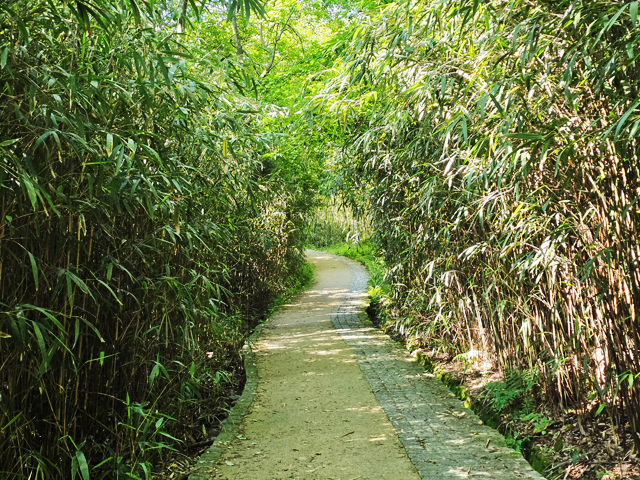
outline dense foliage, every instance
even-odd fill
[[[296,277],[302,265],[303,215],[313,202],[314,169],[278,132],[277,109],[242,93],[247,80],[223,52],[199,49],[181,30],[199,15],[210,15],[210,29],[228,30],[227,12],[215,5],[207,12],[197,5],[109,0],[94,3],[59,0],[36,2],[17,0],[0,2],[0,204],[0,471],[1,478],[146,478],[153,460],[182,441],[193,442],[190,432],[205,431],[221,407],[226,380],[236,367],[245,332]]]
[[[638,241],[640,184],[638,166],[640,39],[637,1],[449,0],[418,2],[404,0],[386,3],[334,46],[345,55],[335,81],[317,100],[317,111],[327,113],[329,132],[343,126],[333,137],[344,144],[336,174],[355,205],[369,209],[392,289],[386,301],[393,325],[416,345],[430,345],[493,359],[500,368],[532,371],[548,402],[564,408],[597,413],[608,406],[620,407],[611,412],[619,427],[628,422],[640,449],[640,282]]]

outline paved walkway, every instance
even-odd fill
[[[253,403],[229,445],[217,441],[207,461],[216,461],[212,469],[203,462],[197,478],[278,480],[287,478],[347,480],[481,478],[505,480],[518,479],[542,479],[518,453],[508,448],[500,434],[484,425],[440,382],[409,357],[404,349],[371,325],[363,311],[367,281],[366,271],[360,264],[338,256],[309,251],[308,257],[317,267],[318,283],[271,319],[254,347],[259,381]],[[250,379],[248,391],[243,394],[245,407],[251,402],[251,389],[255,382]]]

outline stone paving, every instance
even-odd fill
[[[507,447],[504,438],[496,431],[482,424],[479,418],[451,393],[441,381],[425,371],[401,346],[372,326],[363,310],[365,293],[367,286],[367,272],[359,263],[335,255],[351,272],[350,291],[344,294],[339,305],[333,311],[332,322],[345,342],[352,348],[359,365],[377,399],[397,431],[400,439],[422,480],[431,480],[453,478],[484,478],[500,480],[525,479],[544,479],[524,459],[521,454]]]

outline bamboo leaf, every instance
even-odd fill
[[[505,136],[508,138],[518,139],[529,140],[542,140],[546,137],[544,136],[539,134],[527,133],[516,133],[512,134],[506,134]]]
[[[165,80],[165,82],[168,88],[172,88],[172,83],[170,78],[169,76],[169,72],[164,61],[164,60],[160,54],[157,54],[156,58],[158,67]]]
[[[67,298],[70,305],[73,305],[74,303],[73,290],[71,277],[69,275],[65,275],[65,281],[67,289]]]
[[[111,156],[113,149],[113,135],[110,133],[108,133],[106,139],[106,151],[108,156]]]
[[[38,270],[36,262],[34,257],[29,251],[28,254],[30,260],[35,286],[36,292],[38,289]]]
[[[76,318],[75,325],[75,330],[73,346],[74,348],[77,343],[80,333],[80,319],[78,318]]]
[[[114,298],[118,304],[122,306],[122,303],[113,290],[108,284],[98,278],[95,278],[95,280],[105,287],[111,294]],[[113,265],[114,264],[110,264],[111,269]]]
[[[4,69],[7,63],[8,54],[9,50],[8,46],[3,49],[1,54],[0,55],[0,69]]]
[[[159,364],[160,363],[156,362],[150,373],[149,378],[149,388],[151,388],[156,377],[158,376],[159,372]]]
[[[4,425],[0,431],[4,431],[6,429],[16,421],[22,416],[22,412],[20,412],[12,418],[6,425]]]
[[[607,23],[602,29],[599,33],[596,39],[593,44],[593,49],[599,44],[600,40],[605,33],[614,25],[616,21],[621,15],[627,7],[627,5],[623,5],[617,12]],[[637,16],[637,9],[636,14]]]
[[[504,111],[502,107],[498,101],[493,93],[489,93],[489,95],[493,102],[496,107],[501,115],[504,115]]]
[[[48,318],[58,329],[60,333],[66,333],[66,329],[57,319],[53,314],[44,308],[35,306],[30,304],[20,304],[16,308],[35,310],[39,312]]]
[[[105,459],[98,464],[93,467],[93,470],[95,470],[102,466],[106,464],[113,459],[113,457],[109,457]]]
[[[48,369],[48,356],[46,347],[43,335],[37,322],[33,321],[32,323],[34,328],[34,330],[37,340],[38,345],[41,351],[42,361],[39,367],[39,371],[40,375],[44,374]]]
[[[22,184],[26,187],[29,199],[35,211],[37,204],[37,197],[34,186],[32,182],[27,173],[22,173]]]
[[[85,456],[83,452],[79,450],[77,451],[76,452],[76,457],[83,480],[90,480],[89,469],[89,467]]]
[[[136,24],[140,24],[141,22],[141,15],[140,10],[137,4],[136,0],[129,0],[132,13],[136,22]]]
[[[82,292],[88,294],[95,302],[95,299],[92,293],[88,287],[83,280],[82,280],[70,271],[66,270],[65,273],[69,279],[70,278],[73,283],[78,286]]]
[[[27,28],[23,20],[18,18],[16,18],[16,23],[18,27],[18,29],[25,43],[29,43],[29,33]]]
[[[14,139],[12,140],[6,140],[2,142],[0,142],[0,147],[4,147],[12,145],[20,141],[22,139]]]
[[[104,339],[101,335],[98,330],[88,319],[84,318],[82,318],[82,319],[87,326],[92,330],[93,330],[96,335],[99,339],[101,343],[105,343]],[[105,358],[104,357],[104,352],[102,352],[102,356],[101,359]]]
[[[616,130],[614,136],[614,142],[618,137],[620,132],[624,124],[629,117],[635,110],[640,104],[640,100],[637,100],[625,113],[622,117],[618,120]]]

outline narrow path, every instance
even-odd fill
[[[376,480],[380,479],[425,480],[449,478],[542,479],[518,453],[507,448],[502,437],[490,428],[479,424],[479,419],[449,392],[440,381],[427,374],[403,349],[371,325],[363,311],[367,275],[364,268],[356,262],[321,252],[307,251],[309,260],[316,265],[317,284],[283,308],[268,323],[254,346],[259,380],[255,398],[234,440],[217,461],[210,478],[260,480],[302,479],[307,480]]]

